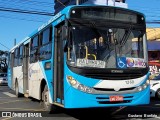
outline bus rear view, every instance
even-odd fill
[[[150,100],[149,84],[148,77],[148,60],[146,42],[146,28],[145,19],[143,15],[139,13],[123,9],[111,7],[87,7],[82,6],[78,7],[74,7],[70,9],[69,17],[68,22],[68,30],[67,47],[67,53],[65,65],[65,70],[66,80],[65,87],[66,91],[65,98],[67,108],[99,107],[120,106],[126,106],[135,105],[148,104]]]

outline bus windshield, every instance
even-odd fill
[[[112,27],[107,28],[101,27],[80,26],[70,26],[70,38],[68,56],[68,64],[74,66],[78,67],[103,68],[145,68],[146,66],[146,61],[144,55],[143,41],[145,34],[140,30],[134,30],[130,28],[128,29]]]

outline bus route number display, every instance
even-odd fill
[[[105,62],[100,60],[96,60],[82,59],[77,59],[77,66],[82,67],[94,67],[101,68],[105,68]]]

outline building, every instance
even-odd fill
[[[152,41],[157,40],[155,41],[160,41],[160,28],[148,28],[146,29],[147,35],[147,39],[148,41]]]

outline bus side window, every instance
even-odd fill
[[[16,48],[14,52],[14,66],[15,68],[18,64],[18,48]]]
[[[31,47],[30,58],[30,63],[33,63],[38,61],[38,47],[39,43],[38,40],[39,38],[37,34],[31,41],[30,47],[31,45],[30,49]]]
[[[23,46],[22,44],[19,48],[19,56],[18,65],[22,66],[20,65],[22,65],[23,57]]]
[[[41,33],[40,36],[40,41],[41,45],[40,50],[40,54],[39,59],[42,60],[50,59],[51,58],[52,48],[52,44],[51,46],[52,40],[52,27],[50,27],[48,28]]]

